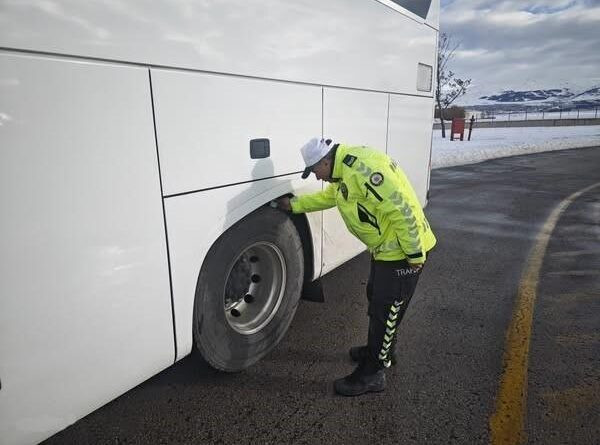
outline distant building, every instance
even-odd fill
[[[465,119],[467,120],[471,118],[473,115],[475,118],[476,119],[481,119],[483,116],[483,112],[479,110],[477,110],[465,109]]]

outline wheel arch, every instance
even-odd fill
[[[245,217],[233,224],[217,238],[205,255],[198,276],[194,298],[193,335],[192,341],[211,366],[227,371],[237,371],[253,363],[275,346],[283,336],[290,323],[301,295],[305,275],[304,270],[306,262],[304,252],[308,249],[301,237],[310,235],[306,218],[301,215],[293,218],[283,212],[273,209],[267,204],[259,207]],[[294,266],[290,270],[287,281],[283,281],[291,298],[285,299],[276,315],[281,321],[287,317],[278,313],[288,314],[287,319],[282,325],[271,323],[264,325],[266,334],[259,331],[246,334],[235,327],[232,328],[243,335],[253,335],[263,339],[274,339],[258,341],[234,340],[240,334],[225,334],[229,329],[224,330],[219,320],[219,311],[215,312],[213,301],[228,278],[226,273],[222,279],[221,268],[227,265],[232,258],[236,258],[238,249],[244,248],[249,241],[251,248],[259,244],[254,244],[257,236],[261,239],[274,240],[279,239],[273,248],[281,242],[287,245],[288,258],[293,266],[295,257],[296,271],[301,273],[294,273]],[[243,298],[248,303],[240,302],[247,310],[251,311],[254,303]],[[257,296],[253,291],[245,290],[246,295]],[[215,338],[226,339],[224,347],[221,340],[215,342]],[[249,273],[257,273],[260,279],[261,272],[257,270]],[[264,262],[257,257],[256,264]],[[269,267],[263,270],[274,270]],[[243,224],[247,218],[249,223]],[[249,352],[244,352],[247,346]],[[223,353],[226,359],[223,363]],[[240,359],[244,365],[239,365]],[[267,241],[268,244],[276,241]],[[233,295],[240,294],[234,291]],[[260,354],[252,355],[258,351]],[[259,349],[254,348],[259,344]]]
[[[210,241],[201,249],[206,252],[198,269],[198,277],[208,256],[208,253],[214,244],[232,227],[237,224],[241,223],[250,215],[262,207],[269,206],[272,201],[285,196],[291,196],[294,190],[289,183],[284,185],[271,188],[263,193],[259,194],[240,205],[231,209],[228,213],[224,215],[216,226],[221,227],[221,229],[216,229],[206,238]],[[321,260],[320,243],[317,247],[315,240],[320,240],[320,218],[311,218],[304,214],[291,214],[289,215],[299,234],[302,242],[303,250],[305,261],[305,279],[313,280],[320,275],[320,266]]]
[[[311,281],[315,276],[315,271],[316,267],[315,260],[314,244],[311,227],[306,214],[292,214],[291,219],[299,233],[302,244],[304,259],[304,283]]]
[[[320,227],[314,227],[319,223],[310,221],[305,213],[301,214],[288,214],[295,227],[300,237],[302,245],[304,261],[304,281],[309,282],[316,278],[320,273],[320,252],[315,251],[315,239],[314,235],[315,229],[318,231]],[[198,269],[198,280],[213,247],[234,225],[242,223],[253,213],[257,211],[261,208],[270,206],[270,202],[278,198],[288,195],[290,193],[282,193],[271,197],[264,202],[258,202],[252,210],[248,212],[246,207],[233,210],[229,215],[225,215],[223,221],[229,221],[226,227],[221,232],[210,237],[211,241],[203,250],[206,252]],[[240,212],[243,216],[239,216]]]
[[[257,181],[252,189],[243,190],[236,186],[168,199],[166,203],[166,220],[169,236],[169,246],[173,278],[173,299],[176,327],[177,361],[189,354],[193,348],[193,309],[198,278],[207,260],[209,252],[213,246],[230,228],[239,223],[262,207],[267,206],[274,199],[294,193],[302,193],[315,191],[314,185],[300,183],[302,190],[295,186],[294,181],[273,178],[265,181]],[[321,273],[321,215],[319,211],[311,214],[289,215],[301,239],[305,262],[305,269],[311,272],[310,279],[316,279]]]

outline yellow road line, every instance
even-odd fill
[[[503,362],[504,366],[496,401],[495,411],[490,418],[491,445],[518,445],[525,441],[524,423],[527,395],[527,379],[528,361],[533,312],[539,278],[540,271],[547,246],[557,222],[562,214],[570,204],[583,194],[595,188],[600,186],[600,182],[576,192],[564,199],[552,212],[537,235],[535,244],[530,254],[520,282],[513,316],[507,332]]]

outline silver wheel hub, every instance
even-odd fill
[[[237,258],[229,269],[224,292],[224,309],[226,318],[230,326],[239,333],[246,335],[250,335],[259,331],[269,323],[279,308],[285,290],[286,278],[286,269],[284,257],[280,249],[273,244],[266,242],[259,242],[247,247]]]

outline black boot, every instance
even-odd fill
[[[355,362],[361,362],[365,360],[368,354],[367,346],[355,346],[350,348],[349,353],[351,360]],[[393,367],[396,363],[396,353],[392,351],[391,358],[391,364]]]
[[[365,365],[365,362],[361,362],[355,370],[349,375],[334,382],[335,391],[339,394],[346,396],[355,396],[370,392],[379,392],[385,390],[385,374],[383,370],[373,366]]]

